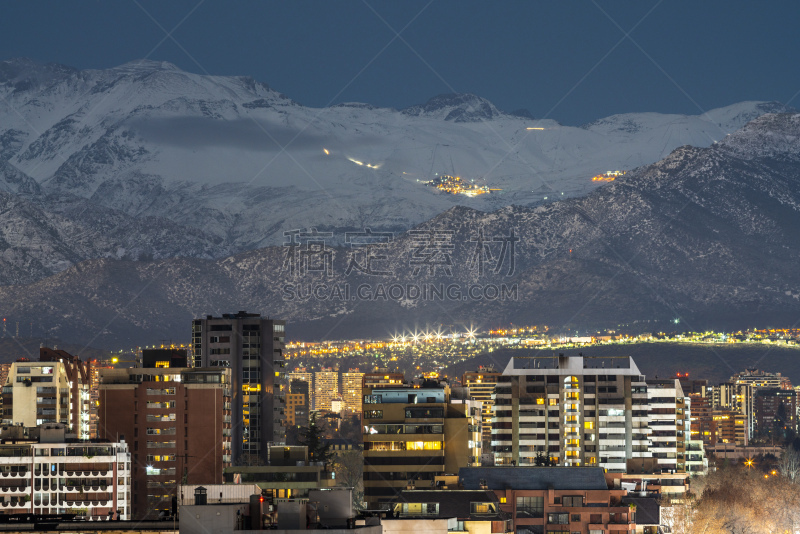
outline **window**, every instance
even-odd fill
[[[543,517],[543,497],[518,497],[516,499],[516,518],[536,518]]]
[[[565,513],[549,513],[547,516],[547,524],[569,524],[569,514]]]
[[[438,516],[439,503],[398,503],[394,505],[394,513],[404,516]]]
[[[365,410],[363,414],[364,418],[367,419],[379,419],[383,418],[383,414],[382,410]]]
[[[364,398],[364,404],[379,404],[383,402],[382,399],[382,395],[365,395]]]
[[[491,502],[471,502],[471,514],[497,514],[497,509],[496,504]]]
[[[562,496],[562,502],[563,506],[570,507],[583,507],[583,496]]]
[[[18,367],[17,370],[17,374],[30,374],[30,367]]]
[[[571,522],[580,522],[581,518],[581,515],[579,514],[571,514]]]
[[[554,398],[550,398],[552,399],[548,399],[548,404],[551,406],[556,406],[558,402],[558,400]]]
[[[167,401],[165,402],[147,402],[147,409],[162,409],[175,408],[175,401]]]

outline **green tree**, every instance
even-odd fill
[[[317,412],[311,414],[308,427],[300,430],[300,445],[308,447],[309,462],[319,462],[328,463],[331,455],[330,446],[323,438],[324,428],[317,423]]]

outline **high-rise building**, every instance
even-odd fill
[[[427,381],[419,385],[394,388],[364,388],[362,419],[364,447],[364,499],[372,509],[392,501],[412,481],[419,489],[425,486],[432,488],[436,476],[457,472],[460,467],[480,465],[480,430],[472,411],[479,417],[480,409],[469,401],[456,404],[450,402],[450,390],[448,386],[432,381]]]
[[[782,437],[797,429],[797,397],[794,390],[776,389],[759,389],[755,396],[755,408],[756,430],[759,435],[772,435],[776,437]]]
[[[558,357],[514,357],[497,380],[491,444],[495,465],[527,466],[540,464],[545,461],[562,466],[600,466],[611,472],[625,472],[628,459],[650,458],[661,471],[685,472],[685,448],[690,436],[690,406],[678,379],[646,381],[631,357],[590,357],[562,355]]]
[[[50,353],[42,353],[43,361],[37,362],[19,361],[12,364],[2,392],[3,404],[2,424],[20,424],[31,427],[51,423],[61,423],[68,426],[80,439],[90,439],[90,424],[89,365],[65,353],[50,357]]]
[[[743,372],[738,373],[731,377],[730,381],[736,384],[749,384],[755,389],[792,389],[792,385],[790,379],[780,373],[771,373],[755,369],[748,369]]]
[[[755,387],[750,383],[746,381],[739,383],[729,382],[710,387],[706,392],[706,396],[710,398],[713,409],[725,409],[741,414],[744,418],[744,428],[746,435],[741,437],[739,445],[746,445],[750,437],[754,435],[755,429],[754,404],[754,397]]]
[[[223,469],[231,464],[231,370],[226,368],[166,368],[132,368],[101,370],[100,383],[99,435],[103,439],[128,441],[132,454],[133,514],[134,519],[156,518],[164,512],[170,515],[174,512],[173,502],[177,497],[178,484],[221,484]]]
[[[482,425],[482,440],[488,444],[491,440],[491,429],[492,415],[494,403],[494,392],[497,380],[501,373],[494,371],[493,367],[479,368],[477,371],[464,373],[462,377],[462,385],[469,388],[470,398],[481,403]]]
[[[332,407],[331,403],[339,395],[339,374],[338,370],[329,368],[323,368],[322,370],[315,373],[314,388],[314,410],[321,411],[331,411]]]
[[[675,379],[659,380],[646,380],[648,419],[650,445],[641,451],[649,450],[657,465],[664,471],[686,472],[685,457],[686,446],[691,437],[691,421],[686,399],[679,380]]]
[[[40,347],[40,362],[59,362],[63,364],[70,387],[70,426],[80,439],[91,439],[91,422],[92,416],[96,411],[96,405],[91,404],[91,371],[92,365],[91,361],[85,362],[63,350]]]
[[[193,321],[192,340],[195,367],[229,367],[231,371],[233,430],[233,458],[235,463],[242,455],[258,456],[267,462],[267,447],[269,443],[285,444],[285,395],[288,389],[284,366],[285,321],[264,318],[260,315],[241,311],[235,314],[224,314],[220,317],[209,316]]]
[[[649,426],[648,389],[645,378],[630,357],[599,358],[578,356],[554,357],[514,357],[497,380],[491,442],[495,465],[533,466],[541,455],[560,466],[600,466],[612,471],[624,472],[628,458],[649,457]]]
[[[351,369],[347,372],[342,372],[342,397],[344,405],[344,410],[353,413],[360,413],[362,408],[362,390],[364,373],[362,373],[357,369]]]

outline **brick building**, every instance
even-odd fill
[[[608,532],[614,530],[631,531],[635,529],[635,513],[621,501],[626,495],[626,489],[609,489],[602,467],[595,467],[480,467],[459,469],[459,486],[466,490],[482,489],[494,491],[499,500],[500,510],[509,513],[512,519],[514,531],[536,533],[565,531],[588,534],[595,531]]]
[[[173,500],[177,495],[178,483],[201,484],[222,483],[223,468],[231,464],[231,407],[230,370],[225,368],[132,368],[101,371],[100,384],[99,437],[113,441],[125,439],[129,445],[132,456],[133,515],[134,519],[150,519],[173,512]]]

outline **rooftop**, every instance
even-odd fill
[[[480,489],[483,480],[488,490],[503,490],[507,489],[526,490],[546,490],[550,488],[557,490],[608,490],[603,468],[597,467],[476,467],[474,468],[460,468],[459,473],[459,482],[465,489]]]

